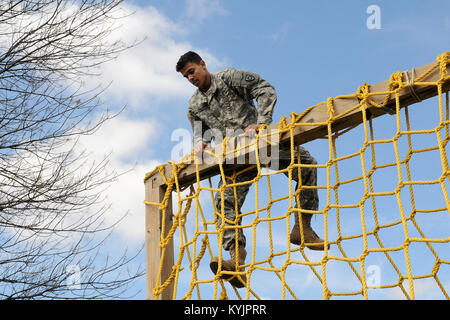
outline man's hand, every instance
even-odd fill
[[[201,142],[197,144],[194,149],[194,153],[196,156],[200,156],[203,153],[204,149],[205,149],[210,146],[210,143],[207,143]]]
[[[255,136],[259,129],[262,125],[260,124],[251,124],[244,129],[244,134],[247,136],[251,136],[249,137]]]

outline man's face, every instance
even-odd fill
[[[206,68],[204,61],[202,60],[199,64],[192,62],[187,62],[184,67],[180,72],[190,83],[204,91],[208,89],[210,85],[210,77],[209,73]]]

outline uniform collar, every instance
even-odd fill
[[[216,77],[212,74],[211,75],[211,84],[209,88],[206,92],[204,92],[199,89],[197,89],[201,96],[202,96],[210,103],[217,89],[217,81]]]

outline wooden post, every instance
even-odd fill
[[[165,214],[155,205],[146,205],[146,236],[146,267],[147,277],[146,281],[147,293],[147,299],[152,300],[160,299],[167,300],[173,298],[173,283],[164,290],[160,296],[156,297],[153,293],[153,288],[164,283],[166,279],[170,276],[174,262],[174,253],[173,242],[171,239],[165,250],[163,258],[162,255],[162,249],[159,245],[161,238],[162,227],[164,221],[164,235],[166,235],[172,226],[172,198],[170,195],[168,205]],[[145,182],[145,197],[147,201],[154,202],[161,202],[164,197],[166,189],[166,185],[162,185],[157,181],[157,177],[152,177]],[[163,263],[159,284],[157,278],[162,257]]]

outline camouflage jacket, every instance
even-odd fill
[[[215,138],[217,143],[217,134],[222,137],[229,136],[233,136],[243,132],[246,127],[251,124],[271,124],[273,111],[277,98],[275,88],[255,73],[229,68],[211,75],[211,85],[207,92],[203,92],[198,88],[189,101],[188,109],[188,113],[192,126],[194,134],[194,148],[200,141],[209,142]],[[253,99],[257,102],[258,108],[256,108]]]

